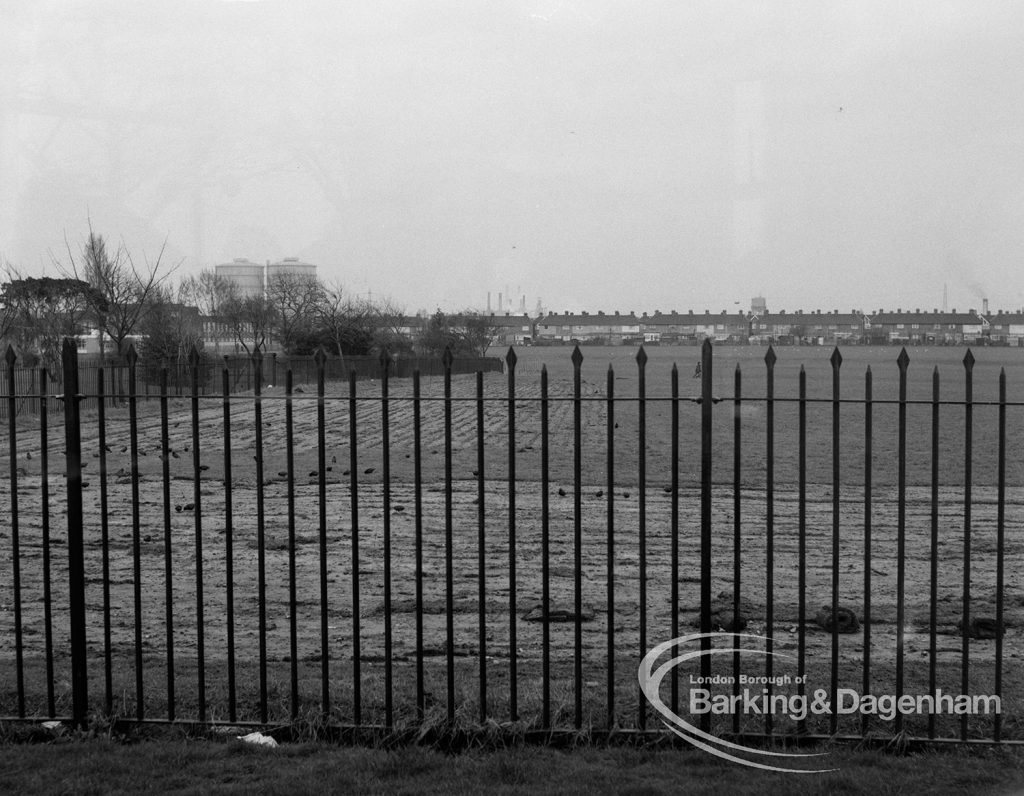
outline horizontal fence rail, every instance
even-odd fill
[[[12,519],[0,534],[0,714],[9,718],[63,718],[83,725],[96,713],[135,720],[266,725],[316,717],[335,726],[391,729],[512,722],[534,730],[645,731],[663,726],[637,671],[650,649],[685,635],[692,657],[662,671],[661,705],[721,737],[904,737],[937,741],[1021,742],[1021,693],[1006,664],[1021,654],[1024,472],[1024,401],[1008,399],[1007,373],[966,354],[951,377],[916,367],[905,350],[854,373],[838,347],[811,377],[802,364],[779,360],[771,348],[729,368],[709,342],[687,369],[647,352],[594,369],[577,347],[569,362],[530,371],[512,348],[504,359],[462,362],[447,353],[436,366],[381,358],[340,363],[330,357],[207,363],[194,351],[185,370],[151,369],[131,352],[118,372],[83,369],[67,343],[57,399],[45,370],[23,379],[8,349],[3,396],[7,447],[0,498]],[[36,400],[35,414],[19,414],[19,403]]]

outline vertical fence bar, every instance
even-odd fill
[[[731,625],[734,632],[733,645],[735,651],[733,655],[734,688],[732,693],[739,694],[739,682],[741,631],[741,576],[742,516],[741,512],[742,458],[741,448],[742,432],[742,379],[740,366],[737,362],[734,374],[733,447],[733,600]],[[740,711],[733,711],[733,733],[740,733]]]
[[[256,451],[254,460],[255,464],[257,499],[257,577],[258,625],[259,682],[259,709],[261,722],[266,723],[268,718],[267,633],[266,595],[266,549],[265,526],[263,434],[262,397],[262,356],[258,351],[251,359],[251,370],[253,377],[255,436]]]
[[[806,673],[806,625],[807,522],[807,384],[805,367],[801,365],[799,373],[798,394],[798,577],[798,672]],[[798,695],[804,699],[806,687],[803,679],[798,685]],[[806,732],[806,718],[798,723],[798,732]]]
[[[107,454],[110,450],[106,438],[106,400],[103,374],[104,370],[102,366],[98,369],[97,384],[97,416],[100,470],[99,474],[100,506],[102,592],[104,671],[104,711],[109,716],[113,711],[111,600],[110,593],[110,562]],[[41,385],[41,407],[47,403],[45,386]]]
[[[191,382],[190,398],[191,402],[192,428],[193,491],[196,571],[196,633],[197,655],[197,694],[200,722],[206,722],[205,651],[204,578],[203,557],[202,498],[202,480],[201,442],[199,417],[200,369],[200,355],[194,344],[189,357]]]
[[[583,687],[582,668],[582,550],[582,407],[581,365],[584,357],[577,344],[572,354],[573,370],[573,428],[574,450],[573,465],[574,493],[573,505],[574,527],[574,638],[574,727],[579,730],[582,726],[582,691]],[[641,632],[644,625],[643,606],[641,602]]]
[[[290,363],[285,372],[285,414],[287,502],[288,564],[290,682],[291,719],[296,719],[299,711],[297,598],[296,552],[295,491],[294,434],[293,399],[293,374]]]
[[[414,475],[415,526],[414,531],[415,560],[416,640],[416,692],[417,716],[421,721],[426,713],[423,651],[424,637],[423,594],[423,538],[422,505],[423,490],[422,473],[422,447],[421,378],[420,371],[417,367],[413,373]],[[515,618],[513,614],[513,627]]]
[[[969,694],[970,612],[971,591],[972,499],[973,417],[973,368],[975,359],[969,348],[963,360],[965,371],[965,429],[964,458],[964,507],[963,570],[962,639],[962,659],[961,694]],[[961,716],[961,739],[966,740],[968,736],[968,714]]]
[[[321,711],[326,716],[330,715],[331,707],[329,673],[329,628],[328,579],[327,501],[326,490],[326,473],[328,467],[326,457],[325,374],[326,353],[321,346],[314,355],[316,367],[317,399],[318,498],[319,564],[321,690]]]
[[[357,413],[357,375],[354,369],[349,371],[349,430],[351,525],[352,609],[353,633],[352,641],[353,647],[353,709],[354,723],[358,726],[361,722],[361,666],[359,552],[358,474]]]
[[[766,547],[765,551],[766,595],[766,646],[765,673],[769,683],[773,674],[774,618],[774,521],[775,517],[774,504],[774,411],[774,367],[777,359],[773,346],[769,346],[765,356],[766,370],[766,456],[765,460],[766,474],[765,494],[766,498]],[[765,730],[769,735],[772,731],[772,718],[769,713],[765,718]],[[805,631],[801,622],[800,632]],[[769,694],[772,688],[768,686]]]
[[[707,337],[702,344],[701,368],[701,552],[701,603],[700,618],[702,638],[701,674],[706,683],[711,674],[711,640],[708,636],[714,629],[711,622],[712,534],[712,499],[713,392],[713,374],[712,343]],[[710,731],[710,715],[704,712],[701,717],[701,729],[705,732]]]
[[[64,388],[68,535],[67,544],[69,588],[68,592],[72,667],[72,712],[75,726],[84,729],[88,718],[88,688],[85,587],[84,540],[82,488],[81,435],[79,405],[77,343],[65,337],[62,350]]]
[[[18,495],[17,431],[16,420],[17,412],[15,363],[17,358],[12,345],[8,345],[6,353],[8,396],[7,406],[9,441],[10,497],[11,505],[11,556],[14,618],[16,683],[18,710],[18,717],[25,717],[25,701],[22,616],[21,599],[21,562]]]
[[[454,721],[455,709],[454,628],[453,517],[452,448],[452,367],[453,356],[450,348],[446,348],[442,359],[444,368],[444,447],[445,491],[445,573],[446,595],[446,629],[447,719],[449,723]]]
[[[906,508],[907,412],[907,386],[909,357],[904,347],[897,360],[899,368],[897,474],[897,592],[896,662],[896,696],[897,700],[903,695],[905,667],[904,643],[905,601]],[[903,730],[903,717],[901,712],[897,712],[894,724],[895,733]]]
[[[45,368],[41,368],[39,374],[40,399],[39,406],[40,437],[41,445],[40,455],[41,483],[41,503],[44,603],[44,621],[47,694],[48,715],[54,716],[56,712],[54,686],[52,613],[51,558],[50,553],[51,544],[49,508],[49,478],[48,421],[46,396],[48,375]]]
[[[1007,388],[1005,368],[1001,368],[999,379],[997,487],[996,594],[996,625],[994,693],[1001,702],[1002,694],[1004,593],[1005,520],[1006,478],[1006,414]],[[993,740],[1001,742],[1002,728],[1001,712],[995,714]]]
[[[132,544],[135,639],[136,711],[137,720],[142,721],[145,714],[143,658],[141,561],[139,471],[139,458],[140,454],[138,436],[137,362],[138,358],[134,345],[130,345],[127,356],[129,365],[128,380],[128,393],[132,474]]]
[[[930,508],[931,530],[930,561],[929,632],[929,693],[934,694],[937,686],[937,628],[939,513],[939,460],[940,380],[938,367],[933,368],[932,389],[931,436],[931,503]],[[934,712],[930,712],[928,720],[928,737],[934,739],[936,732],[936,718]]]
[[[228,688],[228,715],[231,722],[237,721],[237,708],[235,662],[234,574],[233,557],[233,532],[231,435],[230,374],[226,364],[222,371],[222,393],[223,415],[224,464],[225,547],[225,562],[226,640]]]
[[[614,371],[610,362],[606,380],[607,488],[607,650],[606,654],[607,684],[607,726],[610,731],[615,726],[615,613],[614,580],[615,573],[614,560],[614,530],[615,526],[614,509],[614,429],[615,425],[614,398]]]
[[[864,534],[864,598],[862,694],[870,693],[871,677],[871,638],[872,540],[872,507],[873,487],[872,480],[873,430],[872,393],[873,379],[870,365],[865,372],[864,427],[864,505],[863,512]],[[865,710],[861,716],[861,732],[863,736],[868,732],[870,721],[870,714]]]
[[[837,704],[839,659],[839,619],[838,615],[839,601],[840,533],[840,396],[840,370],[842,358],[837,345],[834,350],[831,359],[833,377],[832,384],[832,528],[832,594],[831,605],[832,619],[830,692],[831,704]],[[835,735],[838,725],[838,714],[834,710],[830,715],[830,731]]]
[[[517,358],[511,345],[506,358],[508,371],[508,523],[509,533],[508,538],[509,550],[508,555],[509,609],[509,681],[510,721],[518,721],[517,634],[517,609],[516,530],[516,409],[515,404],[516,396],[515,369]]]
[[[392,605],[392,536],[391,513],[390,415],[389,374],[391,359],[389,352],[385,348],[381,353],[379,359],[381,379],[381,428],[383,496],[383,547],[384,633],[385,701],[385,727],[392,728],[394,721],[394,692],[392,650],[393,646]]]
[[[168,721],[174,721],[176,716],[175,682],[174,608],[173,573],[173,534],[171,516],[171,486],[170,465],[171,455],[169,425],[168,398],[169,383],[167,366],[165,361],[160,371],[160,395],[159,400],[161,439],[161,452],[164,534],[164,570],[166,661],[166,684],[168,711]]]
[[[486,660],[487,656],[486,633],[486,567],[485,488],[484,411],[484,393],[483,372],[478,370],[476,376],[477,464],[478,580],[479,621],[478,636],[480,723],[484,724],[487,719],[487,671]]]
[[[647,635],[647,542],[645,490],[646,472],[646,372],[647,355],[642,345],[636,356],[638,372],[638,457],[637,461],[639,486],[638,507],[638,554],[639,576],[639,650],[641,655],[646,655],[648,650]],[[641,730],[646,729],[647,707],[648,703],[645,695],[641,692],[638,702],[638,725]]]
[[[548,375],[546,365],[542,365],[541,374],[541,523],[541,555],[542,601],[545,620],[550,609],[550,486],[549,459],[550,449]],[[546,620],[542,624],[542,729],[551,729],[550,681],[550,623]]]
[[[670,562],[671,638],[679,638],[679,612],[680,606],[679,583],[679,555],[680,551],[679,526],[679,457],[680,435],[679,400],[679,372],[677,364],[673,363],[671,374],[671,444],[670,521],[671,544],[670,549]],[[679,676],[678,667],[673,667],[671,687],[671,708],[674,713],[679,714]]]

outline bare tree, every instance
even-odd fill
[[[193,347],[203,349],[203,334],[198,312],[195,307],[175,301],[171,290],[166,287],[161,287],[154,291],[148,303],[149,309],[140,322],[139,330],[143,336],[139,349],[140,356],[146,359],[186,362]]]
[[[320,337],[329,343],[334,352],[343,356],[347,353],[364,353],[369,350],[372,340],[370,331],[372,307],[369,303],[350,293],[339,284],[335,283],[324,288],[316,313],[316,327]]]
[[[240,297],[235,294],[221,305],[219,316],[234,335],[237,341],[249,356],[265,353],[275,321],[274,309],[268,300],[261,296]]]
[[[148,302],[164,281],[177,267],[166,268],[163,259],[166,249],[166,240],[153,263],[146,256],[144,269],[137,267],[133,257],[122,241],[111,253],[103,236],[94,233],[90,220],[88,236],[77,257],[65,239],[69,264],[67,268],[57,261],[58,268],[68,277],[88,283],[92,289],[91,309],[99,332],[101,363],[105,358],[105,335],[113,341],[118,356],[125,354],[125,340],[135,333],[140,320],[147,311]]]
[[[268,279],[266,288],[267,300],[273,312],[273,333],[276,340],[288,353],[292,353],[301,337],[309,335],[313,328],[324,293],[323,285],[316,278],[300,274],[278,273]]]
[[[409,337],[406,328],[406,317],[404,309],[389,299],[380,299],[371,304],[370,319],[375,347],[379,349],[385,348],[393,353],[403,353],[412,351],[412,342]]]
[[[197,275],[185,277],[178,286],[178,301],[198,308],[201,315],[209,317],[218,315],[223,304],[232,298],[234,294],[233,283],[227,278],[217,275],[212,269],[203,269]]]

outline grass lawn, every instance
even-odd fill
[[[267,748],[229,739],[195,739],[173,730],[160,730],[129,742],[102,737],[78,738],[61,737],[45,743],[20,742],[9,733],[0,747],[0,793],[324,793],[608,793],[631,794],[692,793],[767,794],[858,793],[885,794],[1003,794],[1024,792],[1024,749],[952,749],[900,755],[841,747],[827,749],[829,765],[840,770],[831,773],[803,775],[763,772],[725,762],[699,751],[621,747],[583,748],[567,751],[536,747],[523,747],[449,755],[425,747],[353,748],[310,742]]]

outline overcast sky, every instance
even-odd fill
[[[593,0],[402,2],[0,2],[0,256],[24,272],[53,272],[52,257],[66,259],[65,240],[80,246],[90,216],[95,230],[152,259],[164,240],[182,275],[239,257],[261,262],[299,256],[354,292],[390,297],[407,310],[472,307],[497,309],[498,296],[555,311],[737,310],[763,294],[770,309],[942,308],[945,285],[950,309],[1024,307],[1024,5],[1019,0],[946,2],[600,2]]]

